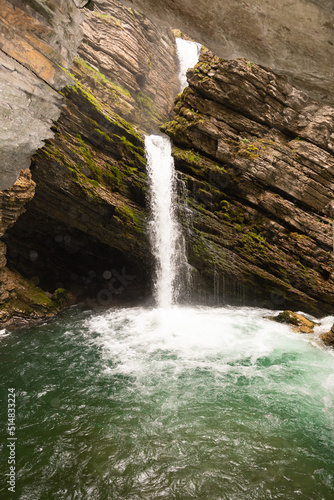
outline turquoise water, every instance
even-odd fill
[[[287,327],[264,318],[261,310],[242,308],[174,308],[167,311],[132,308],[95,313],[72,309],[46,324],[0,336],[2,401],[7,402],[7,387],[15,387],[17,404],[16,493],[12,496],[6,489],[5,481],[1,482],[1,498],[37,499],[127,499],[131,500],[188,499],[214,500],[223,499],[334,499],[334,352],[315,345],[312,338],[294,333]],[[6,429],[2,427],[1,472],[7,473]],[[6,406],[1,404],[1,422],[6,422]]]

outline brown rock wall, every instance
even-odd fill
[[[193,226],[190,230],[189,260],[206,280],[208,296],[216,295],[216,300],[231,300],[238,287],[239,302],[274,307],[295,307],[310,311],[332,311],[334,300],[332,209],[334,194],[334,165],[333,146],[334,116],[332,108],[320,105],[290,85],[287,80],[244,60],[224,61],[205,51],[195,69],[188,72],[189,87],[176,102],[174,120],[162,127],[176,145],[174,153],[176,166],[188,188],[188,203],[193,212]],[[219,293],[215,284],[218,278],[220,285]]]

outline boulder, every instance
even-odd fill
[[[278,314],[277,316],[273,317],[273,320],[280,323],[285,323],[291,325],[293,330],[299,333],[313,333],[315,323],[309,320],[302,315],[288,310],[287,310]]]
[[[330,347],[334,348],[334,325],[333,325],[330,331],[322,334],[321,336],[320,334],[320,340],[326,345]]]

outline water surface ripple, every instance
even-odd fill
[[[228,499],[334,499],[334,358],[331,350],[314,345],[307,336],[295,334],[287,327],[263,318],[263,311],[249,308],[175,308],[167,310],[133,308],[114,310],[102,313],[81,312],[73,309],[44,325],[0,336],[2,399],[6,399],[6,387],[15,387],[17,392],[17,497],[23,500],[65,499],[104,500],[126,499],[130,500],[191,499],[209,500]],[[7,451],[3,445],[1,456],[1,471],[7,473]],[[2,421],[7,421],[2,404]],[[7,491],[2,482],[2,498]]]

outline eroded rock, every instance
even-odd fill
[[[313,333],[315,323],[309,320],[302,315],[288,310],[287,310],[278,314],[273,320],[280,323],[285,323],[291,325],[293,330],[299,333]]]
[[[254,2],[241,2],[237,0],[210,0],[209,5],[206,0],[174,0],[170,3],[163,0],[121,0],[124,4],[132,6],[142,12],[157,23],[162,23],[178,28],[211,49],[215,54],[227,59],[242,57],[270,68],[276,73],[286,75],[294,85],[306,91],[311,95],[332,105],[334,101],[333,57],[334,53],[334,3],[330,0],[298,0],[282,3],[275,0],[258,0]]]
[[[68,67],[72,62],[82,37],[80,23],[82,18],[79,10],[72,1],[63,0],[31,1],[23,2],[16,0],[0,0],[0,94],[1,98],[0,111],[0,189],[9,188],[18,177],[20,169],[29,168],[31,155],[42,145],[42,141],[52,135],[50,129],[52,122],[58,118],[60,113],[61,97],[56,91],[72,81],[63,69]]]
[[[332,241],[332,221],[330,217],[330,207],[334,197],[334,166],[333,147],[334,115],[332,107],[320,105],[305,94],[292,87],[286,79],[243,59],[232,61],[222,60],[206,50],[196,68],[188,72],[189,87],[176,101],[174,120],[161,128],[172,138],[175,145],[174,156],[177,168],[187,187],[188,204],[193,213],[192,221],[187,223],[189,260],[206,283],[206,296],[220,303],[225,300],[281,309],[282,305],[318,314],[322,311],[331,312],[334,304],[334,287]]]
[[[334,325],[333,325],[330,331],[322,334],[321,336],[320,334],[320,340],[326,345],[330,347],[334,348]]]
[[[8,229],[12,227],[21,214],[25,212],[25,204],[33,198],[35,191],[35,183],[32,179],[30,169],[21,170],[19,179],[15,183],[10,189],[1,192],[0,203],[0,238],[4,235]]]
[[[53,121],[58,119],[63,96],[30,71],[13,59],[0,51],[0,121],[2,125],[0,129],[0,189],[5,189],[11,187],[18,177],[20,170],[29,168],[32,154],[39,148],[43,146],[43,140],[53,135],[51,128]]]

